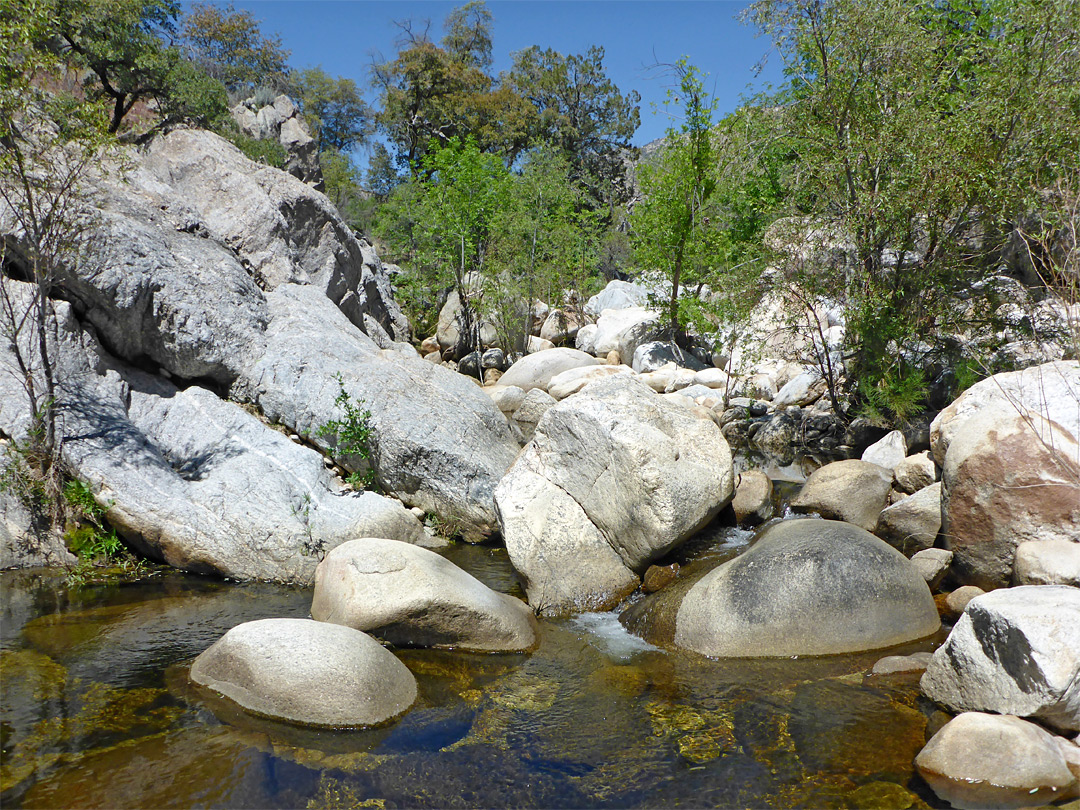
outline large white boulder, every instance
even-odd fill
[[[956,433],[970,417],[985,409],[1010,410],[1014,413],[1039,415],[1054,422],[1076,437],[1080,436],[1080,360],[1052,362],[1014,372],[999,373],[977,383],[966,390],[952,403],[940,412],[930,425],[931,450],[938,465],[943,466],[947,451]]]
[[[903,433],[898,430],[893,430],[881,439],[868,447],[861,456],[861,460],[871,463],[893,471],[907,457],[907,443]]]
[[[616,351],[624,363],[632,360],[638,346],[653,340],[662,333],[663,329],[657,312],[641,307],[632,307],[623,309],[609,309],[602,312],[596,323],[596,332],[592,335],[591,352],[598,357],[606,357],[611,351]]]
[[[972,599],[944,644],[937,651],[921,682],[923,692],[952,711],[987,711],[1033,718],[1066,731],[1080,731],[1080,589],[1064,586],[1024,586],[994,591]]]
[[[521,600],[495,591],[435,552],[393,540],[366,537],[346,542],[332,550],[317,567],[311,613],[315,620],[340,624],[367,632],[397,646],[439,647],[482,652],[528,651],[537,644],[535,617]]]
[[[632,378],[618,376],[594,382],[548,410],[537,426],[535,434],[497,488],[495,498],[502,531],[512,562],[525,581],[530,604],[545,613],[554,614],[610,607],[637,584],[637,576],[654,559],[666,553],[704,526],[733,496],[733,476],[730,451],[714,421],[669,403]],[[592,571],[593,559],[603,575]]]
[[[679,605],[675,619],[674,644],[713,657],[746,657],[838,654],[886,647],[932,635],[941,625],[929,588],[910,562],[887,544],[860,528],[838,521],[802,519],[784,521],[767,529],[748,551],[710,572],[689,589]]]
[[[225,696],[251,712],[297,724],[322,727],[360,727],[384,723],[405,713],[416,700],[417,689],[414,677],[398,659],[371,637],[353,628],[309,620],[280,618],[256,620],[235,626],[196,659],[190,670],[191,680]]]
[[[526,391],[536,388],[547,390],[553,377],[570,369],[599,365],[597,358],[575,349],[563,347],[554,348],[524,356],[511,365],[500,379],[499,384],[507,386],[516,386]]]
[[[609,282],[603,290],[590,298],[585,305],[584,310],[585,314],[595,319],[599,317],[604,310],[616,310],[647,306],[649,299],[648,290],[637,284],[616,279]]]

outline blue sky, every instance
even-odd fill
[[[669,121],[663,114],[653,114],[653,106],[661,106],[671,79],[649,65],[673,62],[684,56],[708,74],[722,113],[734,110],[741,96],[769,81],[779,84],[780,72],[777,56],[769,53],[769,40],[755,36],[755,29],[734,19],[747,3],[713,0],[487,0],[494,17],[494,71],[509,69],[513,52],[535,44],[565,53],[581,53],[594,44],[604,47],[606,71],[624,94],[633,88],[641,94],[641,126],[633,140],[639,145],[663,136]],[[299,68],[320,65],[330,74],[350,77],[367,90],[372,56],[393,59],[400,31],[393,20],[430,18],[432,40],[440,40],[444,16],[461,3],[425,0],[233,0],[234,7],[251,11],[262,23],[263,33],[279,33],[285,47],[292,51],[291,64]],[[755,78],[754,67],[768,54],[764,70]]]

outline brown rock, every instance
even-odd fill
[[[646,593],[653,593],[658,591],[670,584],[675,580],[678,574],[680,567],[678,563],[673,563],[667,566],[662,566],[652,565],[646,570],[643,581],[642,590]]]

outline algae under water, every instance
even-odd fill
[[[69,588],[61,575],[45,572],[0,572],[2,602],[0,803],[6,808],[243,807],[273,808],[420,807],[764,807],[897,808],[943,806],[914,773],[912,759],[924,743],[930,705],[918,695],[918,675],[867,676],[881,652],[818,659],[721,661],[655,648],[630,635],[610,612],[541,623],[541,644],[529,655],[480,655],[430,650],[396,650],[419,681],[420,702],[390,727],[348,733],[298,728],[253,717],[190,687],[186,670],[192,659],[235,623],[268,617],[307,617],[311,590],[224,582],[173,572],[133,584]],[[458,545],[444,553],[490,586],[519,595],[505,549]],[[693,542],[694,555],[725,559],[745,548],[750,533],[722,528]],[[931,650],[933,639],[888,652]]]

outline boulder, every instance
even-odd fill
[[[609,608],[637,585],[639,575],[652,560],[666,553],[704,526],[733,496],[733,477],[730,452],[716,424],[669,404],[631,377],[618,376],[590,383],[582,391],[550,408],[537,426],[536,433],[498,487],[495,498],[503,534],[512,563],[525,582],[529,603],[545,614]]]
[[[916,769],[939,797],[954,807],[975,810],[990,808],[1020,808],[1039,807],[1077,796],[1077,777],[1070,770],[1058,739],[1039,726],[1014,716],[1001,716],[967,711],[952,719],[936,733],[915,759]]]
[[[526,391],[536,388],[547,390],[554,376],[570,369],[598,365],[599,361],[594,357],[578,350],[565,347],[538,352],[523,357],[510,366],[500,380],[501,385],[511,385],[519,387]]]
[[[640,307],[633,307],[624,309],[602,311],[596,324],[597,330],[593,336],[592,353],[598,357],[606,357],[610,351],[617,351],[623,360],[632,359],[638,346],[661,337],[664,329],[656,312]]]
[[[705,386],[711,389],[724,389],[728,387],[729,383],[729,378],[728,374],[719,368],[704,368],[695,374],[694,383]]]
[[[986,593],[971,600],[943,646],[938,649],[921,682],[922,690],[932,699],[954,712],[985,711],[1035,718],[1055,728],[1074,732],[1080,730],[1080,589],[1063,586],[1023,586]]]
[[[771,400],[778,410],[791,405],[804,406],[812,403],[819,399],[825,391],[826,385],[819,371],[810,370],[802,373],[783,385]]]
[[[307,619],[261,619],[237,625],[195,659],[190,672],[191,681],[221,694],[253,713],[302,725],[324,727],[359,727],[383,724],[405,713],[417,699],[416,681],[407,668],[373,638],[352,628]]]
[[[550,311],[541,328],[539,337],[550,341],[556,345],[560,345],[568,341],[572,341],[582,324],[580,315],[559,309],[555,309]]]
[[[764,522],[773,516],[772,496],[774,487],[770,478],[761,470],[747,470],[738,475],[732,505],[738,524],[756,525]]]
[[[457,359],[477,350],[475,328],[475,324],[467,322],[459,293],[455,290],[451,290],[440,311],[437,324],[436,337],[440,347],[444,353],[449,352],[451,359]],[[497,336],[494,325],[487,321],[481,321],[479,325],[480,351],[484,350],[497,342]],[[474,303],[472,317],[477,318]]]
[[[861,460],[868,462],[893,471],[907,456],[907,443],[902,431],[894,430],[867,448],[861,456]]]
[[[937,476],[937,469],[929,451],[924,451],[905,458],[893,468],[894,482],[896,488],[905,493],[912,494],[934,483]]]
[[[1025,541],[1055,539],[1080,542],[1080,445],[1076,435],[1037,414],[1017,412],[1010,404],[984,408],[968,418],[952,434],[942,473],[942,530],[956,556],[955,567],[958,581],[990,589],[1011,584],[1017,545]]]
[[[659,368],[639,375],[638,379],[658,393],[671,393],[693,385],[695,372],[689,369],[679,367],[674,363],[670,362]]]
[[[816,512],[826,518],[846,521],[869,531],[873,531],[888,501],[892,480],[891,471],[865,461],[850,459],[827,464],[814,471],[808,478],[799,493],[790,503],[792,509],[799,512]]]
[[[556,348],[554,343],[550,341],[531,334],[526,341],[526,354],[534,354],[550,350]]]
[[[632,359],[632,367],[635,372],[642,373],[654,371],[670,363],[696,371],[704,370],[708,367],[692,354],[671,341],[652,341],[640,345],[635,349]]]
[[[799,444],[802,433],[803,413],[797,408],[790,409],[775,412],[765,423],[755,423],[753,427],[760,425],[755,431],[749,434],[752,444],[765,453],[786,463],[792,463],[795,455],[794,447]]]
[[[510,652],[530,650],[537,644],[536,621],[532,612],[521,600],[491,589],[437,553],[393,540],[365,538],[348,541],[332,550],[317,567],[311,613],[314,620],[344,625],[373,635],[396,646],[440,647],[479,652]]]
[[[911,558],[911,563],[923,577],[931,591],[935,591],[941,583],[948,572],[954,554],[946,549],[928,548],[915,553]]]
[[[934,546],[941,527],[941,483],[937,482],[887,507],[881,511],[875,533],[907,556],[911,555]]]
[[[510,415],[520,407],[525,397],[525,391],[517,386],[503,385],[501,379],[498,385],[487,387],[483,389],[502,413]]]
[[[674,644],[713,657],[734,657],[828,655],[887,647],[932,635],[940,626],[937,610],[924,580],[900,553],[861,528],[837,521],[802,519],[784,521],[769,527],[745,553],[709,572],[689,589],[678,608],[675,620]]]
[[[588,323],[579,328],[575,338],[575,348],[589,354],[595,354],[593,350],[595,342],[595,336],[597,332],[597,326],[593,323]]]
[[[254,98],[249,98],[239,103],[230,110],[232,117],[244,132],[253,138],[276,141],[285,149],[286,157],[285,171],[302,181],[323,191],[323,178],[318,156],[319,144],[312,136],[292,99],[285,95],[280,95],[269,104],[258,107]]]
[[[999,373],[977,383],[966,390],[934,419],[930,428],[931,451],[937,464],[944,467],[946,454],[955,434],[971,416],[984,409],[1011,410],[1015,413],[1034,413],[1054,422],[1075,437],[1080,437],[1080,413],[1077,408],[1077,402],[1080,397],[1080,360],[1052,362],[1014,372]]]
[[[533,388],[526,393],[519,408],[513,413],[512,420],[520,431],[525,442],[532,440],[537,424],[546,412],[556,404],[556,400],[540,388]]]
[[[552,378],[547,390],[548,394],[556,400],[560,400],[578,392],[591,382],[608,377],[633,374],[632,370],[624,365],[599,365],[595,366],[585,366],[564,371]]]
[[[584,312],[594,319],[599,317],[604,310],[617,310],[647,306],[649,298],[649,292],[643,287],[634,283],[618,280],[611,280],[601,292],[591,297],[585,305]]]
[[[1017,585],[1067,585],[1080,588],[1080,542],[1074,542],[1061,538],[1026,541],[1017,546],[1014,568],[1014,580]]]

